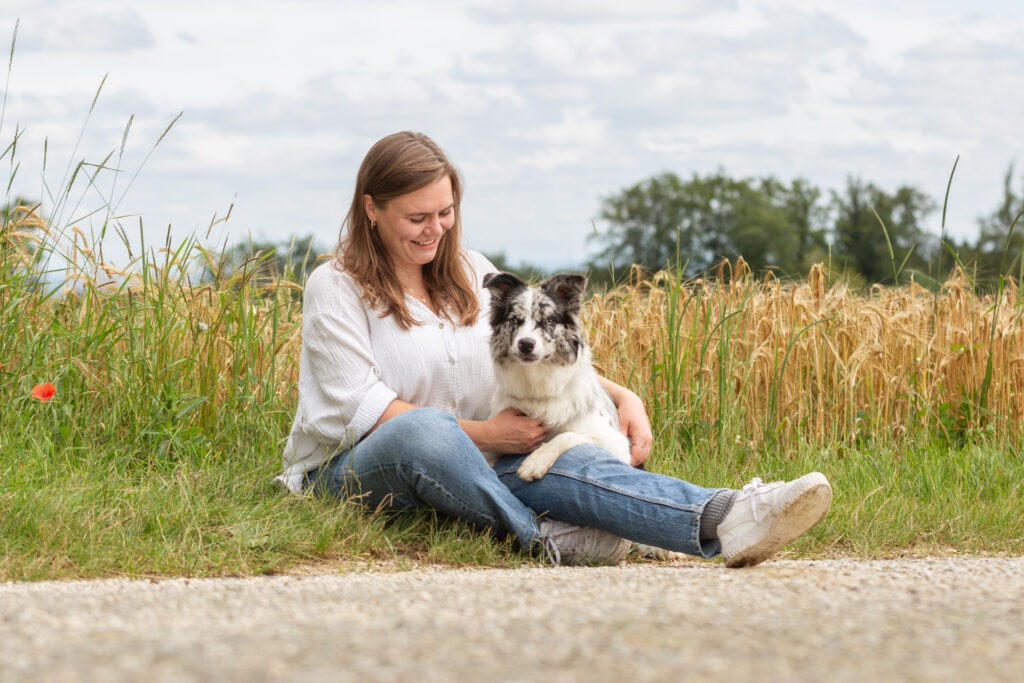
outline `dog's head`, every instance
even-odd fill
[[[490,344],[493,358],[498,364],[513,361],[528,365],[541,362],[569,365],[576,361],[584,343],[579,322],[581,304],[586,285],[586,276],[575,274],[560,274],[547,279],[538,286],[531,286],[516,276],[505,272],[485,275],[483,285],[492,293],[489,318],[492,331]]]

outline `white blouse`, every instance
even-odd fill
[[[489,293],[482,286],[482,276],[497,269],[479,252],[465,251],[482,308],[476,325],[462,328],[436,315],[416,298],[406,295],[406,303],[415,318],[425,323],[404,331],[391,316],[382,318],[362,301],[360,286],[332,260],[316,268],[306,283],[303,304],[302,348],[298,386],[298,408],[283,455],[285,472],[277,479],[293,491],[301,490],[305,474],[328,461],[334,454],[351,448],[374,426],[393,399],[448,411],[460,419],[489,419],[494,377],[488,342],[490,331],[487,312]]]

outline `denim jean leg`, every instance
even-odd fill
[[[460,427],[453,415],[431,408],[419,408],[401,414],[385,422],[352,448],[336,457],[313,477],[315,491],[343,498],[357,498],[370,509],[394,509],[429,507],[466,522],[478,529],[492,529],[500,536],[511,534],[525,547],[529,547],[539,534],[534,513],[501,483],[476,446]]]
[[[638,543],[703,557],[714,557],[721,552],[719,541],[699,541],[700,517],[705,505],[720,488],[713,489],[701,487],[683,480],[630,467],[596,446],[585,444],[566,451],[542,479],[532,482],[524,482],[514,472],[525,456],[504,457],[494,466],[499,478],[519,500],[538,513],[578,525],[596,527]]]

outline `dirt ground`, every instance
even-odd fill
[[[609,568],[532,568],[492,570],[419,569],[407,572],[358,571],[342,574],[231,579],[119,580],[0,584],[0,681],[509,681],[610,682],[710,680],[754,681],[1024,681],[1024,558],[949,557],[907,560],[774,561],[751,569],[727,570],[718,562],[688,561],[669,564],[630,564]]]

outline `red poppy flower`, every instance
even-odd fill
[[[51,383],[42,383],[34,387],[32,391],[32,397],[44,402],[53,398],[56,392],[55,386]]]

